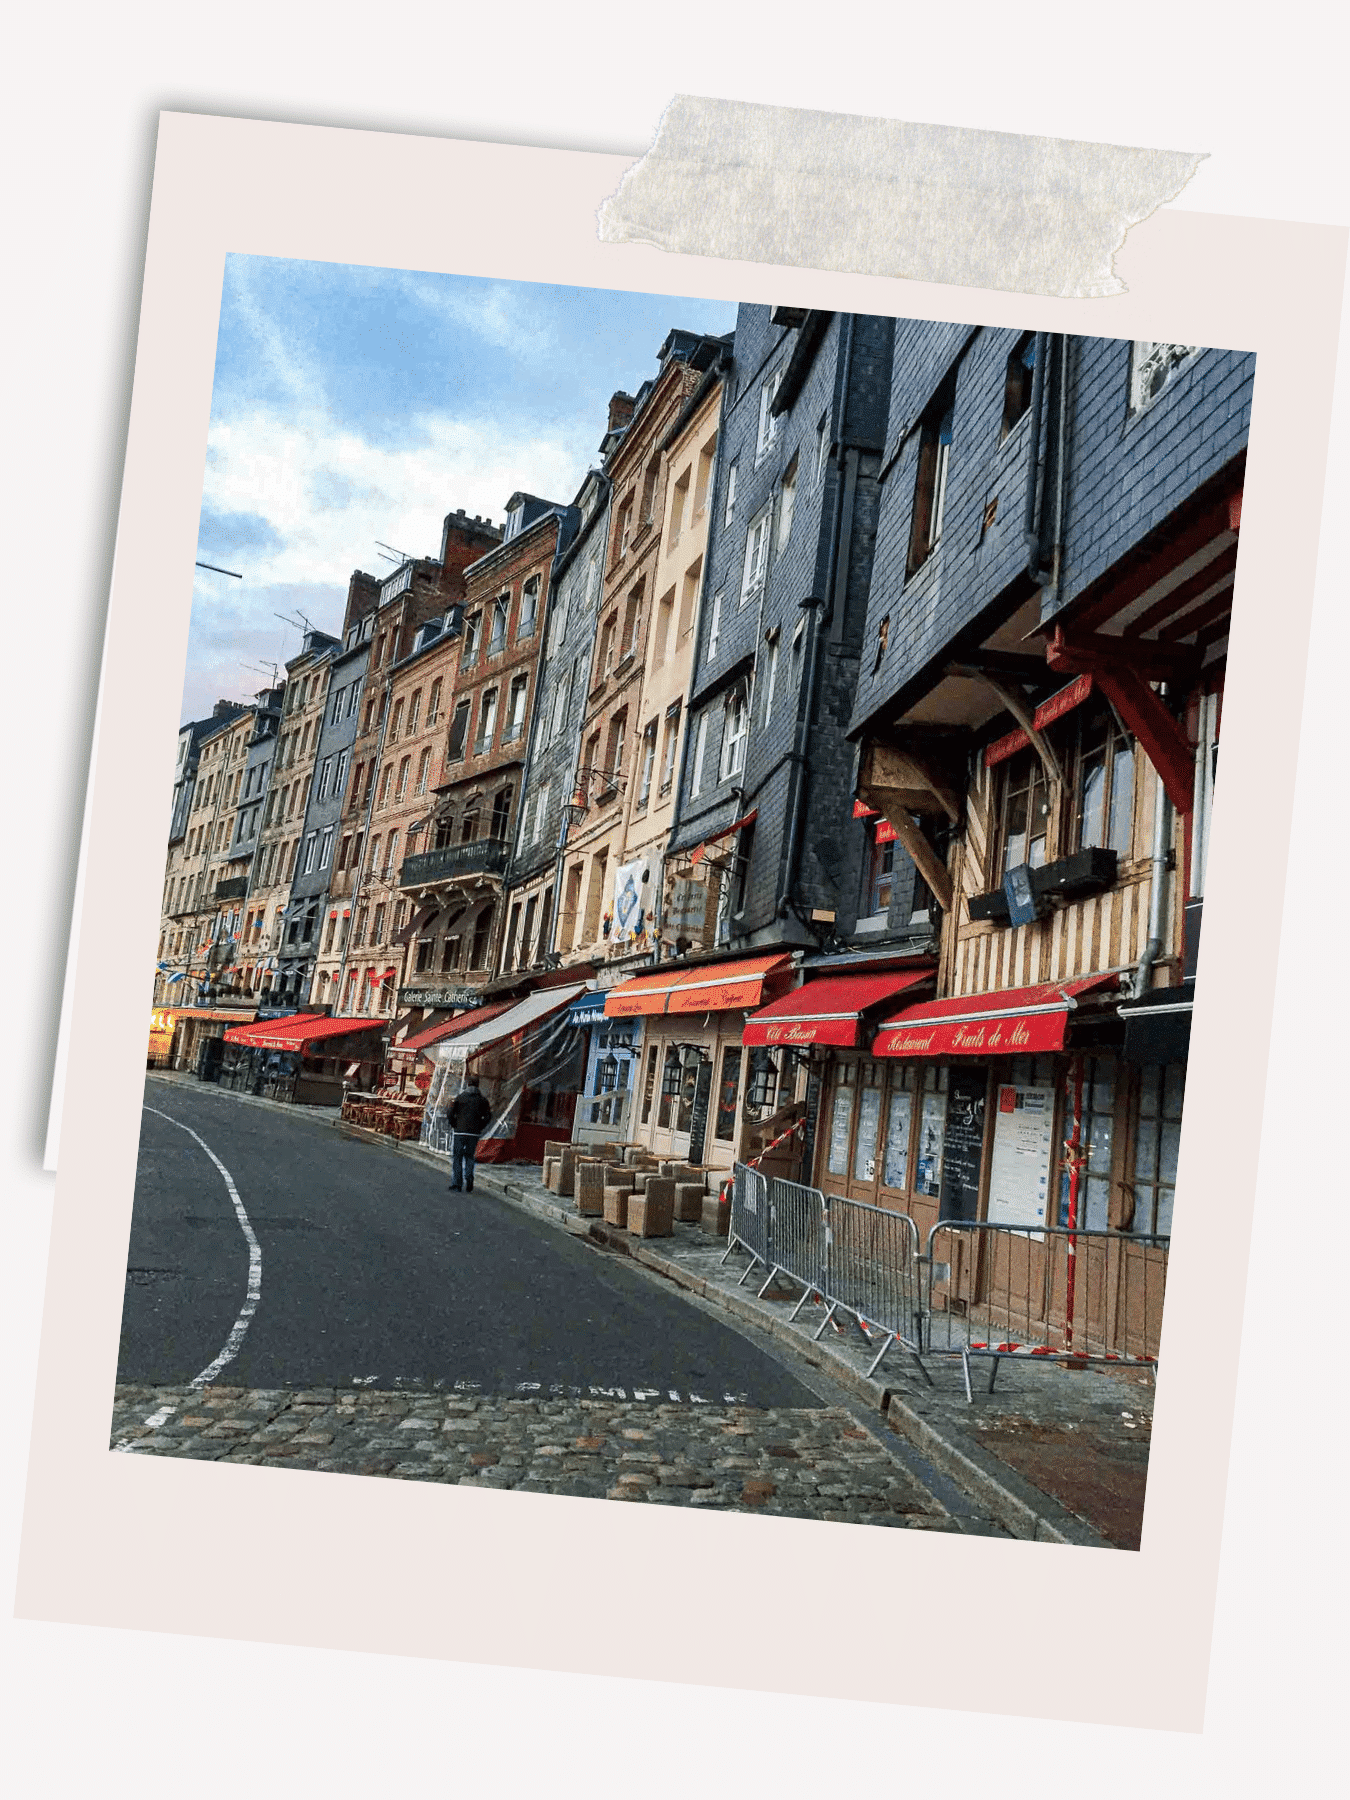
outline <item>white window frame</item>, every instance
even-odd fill
[[[716,658],[719,643],[724,589],[719,589],[714,594],[711,608],[707,652],[707,658],[710,663]]]
[[[1149,340],[1134,340],[1131,346],[1129,377],[1129,414],[1136,417],[1154,405],[1171,382],[1174,374],[1197,353],[1201,346]],[[1148,388],[1159,369],[1163,375],[1156,391],[1149,393]]]
[[[695,746],[690,787],[690,798],[696,798],[701,794],[705,760],[708,722],[708,714],[706,710],[700,714],[695,739]]]
[[[643,754],[637,802],[639,807],[645,807],[649,800],[657,750],[658,719],[652,718],[643,730]]]
[[[766,727],[770,720],[776,687],[779,656],[779,644],[776,639],[769,647],[765,695],[765,702],[763,719]]]
[[[329,826],[323,830],[320,839],[318,866],[320,870],[327,869],[331,861],[335,827]]]
[[[724,517],[724,526],[729,527],[733,520],[735,510],[738,466],[738,460],[734,460],[728,465]]]
[[[751,598],[758,594],[766,579],[772,520],[772,504],[762,509],[750,525],[747,532],[740,605],[744,606]]]
[[[761,385],[759,418],[756,453],[757,465],[770,452],[777,438],[781,422],[781,415],[772,414],[771,408],[782,382],[784,372],[782,367]]]
[[[313,871],[317,852],[318,836],[317,831],[309,834],[306,840],[302,873],[307,874]]]
[[[745,763],[745,748],[748,735],[748,711],[742,694],[736,693],[729,698],[726,707],[722,746],[719,768],[719,781],[726,781],[743,771]]]

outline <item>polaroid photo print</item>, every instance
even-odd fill
[[[1196,1728],[1204,1681],[1251,1207],[1344,242],[1327,230],[1160,213],[1120,253],[1127,294],[1078,302],[730,262],[597,242],[594,217],[623,160],[169,115],[162,126],[98,738],[21,1606],[24,1614],[884,1700]],[[823,1657],[736,1601],[757,1580],[814,1596],[849,1623]],[[1154,1674],[1148,1684],[1045,1684],[1044,1652],[1064,1653],[1066,1621]],[[170,1582],[147,1578],[135,1546],[197,1541],[214,1520],[213,1553]],[[1253,939],[1245,844],[1256,812],[1265,842],[1261,934]],[[77,1430],[49,1426],[63,1370],[85,1369]],[[456,203],[466,191],[494,198],[471,232]],[[340,1603],[323,1571],[343,1546]]]

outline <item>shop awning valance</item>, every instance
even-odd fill
[[[711,847],[754,823],[757,817],[757,808],[728,825],[708,835],[693,852],[690,858],[691,865],[699,864]]]
[[[296,1015],[236,1028],[223,1034],[225,1042],[244,1047],[300,1052],[315,1042],[383,1031],[385,1022],[324,1015]]]
[[[1080,995],[1119,983],[1117,974],[1094,974],[1057,983],[919,1003],[883,1022],[873,1044],[873,1055],[887,1057],[986,1056],[1052,1052],[1063,1048],[1069,1018]]]
[[[816,1044],[855,1048],[862,1042],[863,1014],[890,1001],[901,993],[933,980],[934,968],[928,964],[922,968],[898,969],[883,973],[843,975],[813,980],[762,1008],[746,1021],[741,1040],[747,1046]]]
[[[563,1008],[585,989],[581,983],[538,990],[521,1000],[510,1003],[501,1011],[486,1007],[476,1011],[470,1028],[438,1043],[432,1053],[441,1060],[467,1060],[510,1038]]]
[[[1119,1014],[1125,1023],[1124,1058],[1137,1063],[1185,1062],[1188,1058],[1194,987],[1193,979],[1178,986],[1151,990],[1119,1007]]]
[[[464,1012],[451,1020],[415,1033],[390,1046],[391,1053],[417,1053],[444,1039],[456,1036],[487,1023],[491,1019],[511,1009],[515,1002],[509,999]]]
[[[605,1014],[610,1017],[662,1014],[690,1014],[756,1007],[762,1003],[767,985],[786,976],[792,967],[791,956],[780,952],[732,961],[688,967],[672,962],[658,972],[628,981],[609,991],[605,998]]]

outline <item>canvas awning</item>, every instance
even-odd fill
[[[236,1028],[224,1033],[224,1041],[244,1047],[303,1052],[315,1043],[385,1030],[383,1020],[365,1020],[355,1017],[334,1017],[327,1015],[297,1015]]]
[[[1191,979],[1178,986],[1154,989],[1120,1006],[1118,1011],[1125,1024],[1124,1059],[1136,1063],[1184,1062],[1188,1059],[1194,983]]]
[[[514,1005],[514,1001],[504,1000],[464,1012],[451,1020],[415,1033],[390,1046],[390,1053],[418,1053],[447,1038],[456,1036],[485,1024],[494,1017],[508,1010]]]
[[[607,1017],[711,1012],[754,1007],[762,1003],[766,985],[789,974],[792,964],[791,954],[776,952],[752,958],[688,967],[675,963],[666,965],[658,972],[628,981],[607,992],[604,1011]]]
[[[921,968],[897,969],[883,973],[828,976],[813,980],[759,1010],[746,1021],[741,1040],[747,1046],[817,1044],[856,1048],[863,1040],[863,1014],[890,1001],[899,994],[934,980],[934,966],[928,963]]]
[[[560,1010],[584,990],[584,983],[537,990],[522,1000],[510,1004],[490,1018],[483,1017],[490,1009],[479,1009],[478,1021],[469,1029],[437,1043],[431,1053],[440,1060],[467,1059],[505,1041],[551,1014]]]
[[[1080,995],[1118,983],[1119,975],[1099,973],[1058,983],[924,1002],[910,1007],[881,1024],[871,1051],[878,1057],[985,1056],[1052,1052],[1063,1048],[1070,1015]]]
[[[691,865],[699,864],[711,847],[754,823],[757,817],[757,808],[726,826],[708,835],[693,852],[690,858]]]

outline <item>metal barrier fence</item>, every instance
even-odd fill
[[[758,1266],[765,1270],[762,1295],[780,1274],[803,1285],[792,1318],[815,1296],[827,1307],[815,1338],[842,1312],[852,1317],[870,1347],[878,1331],[882,1342],[867,1372],[872,1375],[895,1342],[910,1353],[927,1380],[926,1355],[960,1355],[967,1397],[972,1400],[971,1358],[990,1359],[989,1392],[1003,1356],[1027,1355],[1156,1365],[1170,1240],[1048,1225],[1035,1229],[991,1222],[940,1221],[930,1229],[923,1255],[917,1226],[908,1214],[833,1195],[736,1164],[733,1171],[730,1235],[723,1263],[739,1247],[751,1256],[741,1282]]]
[[[988,1390],[992,1392],[1000,1359],[1009,1355],[1069,1356],[1076,1362],[1131,1362],[1156,1366],[1170,1240],[1102,1230],[1048,1225],[1032,1229],[997,1223],[940,1221],[929,1230],[924,1259],[923,1352],[961,1356],[968,1399],[972,1397],[970,1363],[973,1356],[990,1359]]]

